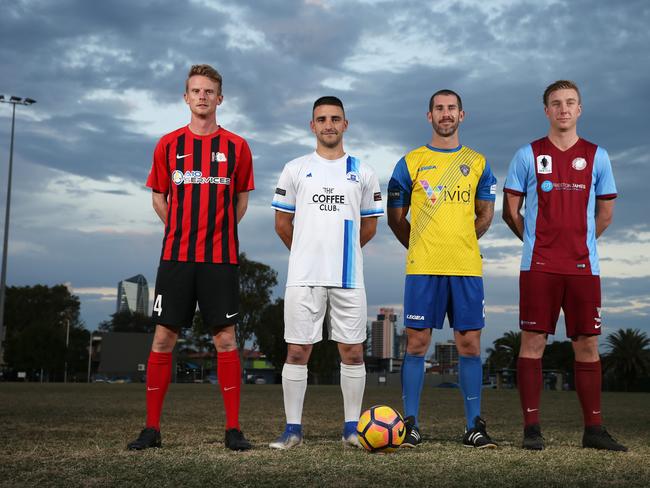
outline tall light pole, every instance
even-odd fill
[[[16,105],[30,105],[37,102],[30,98],[24,98],[12,96],[7,100],[4,95],[0,95],[0,103],[9,103],[13,105],[12,110],[12,119],[10,145],[10,151],[6,203],[6,209],[4,227],[4,236],[2,262],[2,268],[0,278],[0,362],[2,359],[3,352],[2,343],[4,340],[4,319],[5,297],[7,258],[9,225],[10,215],[10,205],[12,178],[15,117]]]

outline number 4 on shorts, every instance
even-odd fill
[[[160,318],[162,311],[162,295],[158,294],[156,297],[153,308],[153,312],[157,312],[157,313]]]

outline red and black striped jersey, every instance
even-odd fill
[[[160,260],[172,261],[223,263],[238,264],[238,245],[236,211],[237,193],[254,190],[254,182],[251,153],[247,142],[241,137],[220,127],[216,132],[203,136],[195,134],[186,126],[162,137],[155,148],[152,167],[146,185],[156,192],[167,195],[168,211]]]

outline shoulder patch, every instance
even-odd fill
[[[275,192],[277,194],[282,196],[286,196],[286,190],[278,187],[276,187]]]
[[[382,199],[382,197],[381,192],[375,192],[373,196],[374,197],[374,201],[381,201]]]

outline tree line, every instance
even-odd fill
[[[650,339],[647,334],[637,329],[626,328],[617,330],[606,337],[604,343],[605,352],[601,356],[602,365],[604,376],[604,388],[608,390],[637,391],[650,391]],[[521,332],[509,331],[493,342],[493,347],[487,349],[488,357],[486,362],[489,374],[501,370],[515,370],[521,343]],[[573,386],[574,355],[571,341],[557,341],[547,344],[542,360],[542,368],[548,370],[555,370],[567,374],[567,382]]]
[[[12,379],[17,371],[25,371],[30,379],[42,379],[46,381],[62,381],[67,362],[69,380],[84,380],[87,370],[90,333],[80,319],[80,301],[63,285],[52,286],[36,285],[21,287],[7,287],[6,292],[4,358],[3,378]],[[261,351],[277,370],[281,370],[286,356],[286,346],[283,336],[284,323],[283,316],[284,303],[282,299],[272,299],[272,290],[277,284],[277,272],[268,265],[248,259],[245,254],[240,253],[240,317],[237,329],[237,343],[241,352],[247,344]],[[631,390],[650,390],[650,338],[638,329],[621,329],[607,336],[605,343],[606,352],[602,355],[605,385],[608,389]],[[486,364],[489,373],[505,369],[515,370],[521,340],[519,332],[509,331],[494,342],[488,353]],[[335,342],[325,340],[315,346],[310,360],[309,369],[313,382],[328,381],[338,369],[338,354]],[[113,314],[111,318],[100,323],[98,329],[102,332],[154,332],[155,325],[150,318],[141,314],[125,311]],[[197,312],[190,328],[182,329],[178,353],[205,352],[213,351],[211,332],[202,322],[201,317]],[[573,368],[573,353],[570,341],[548,343],[543,359],[543,368],[566,372],[570,379]]]

